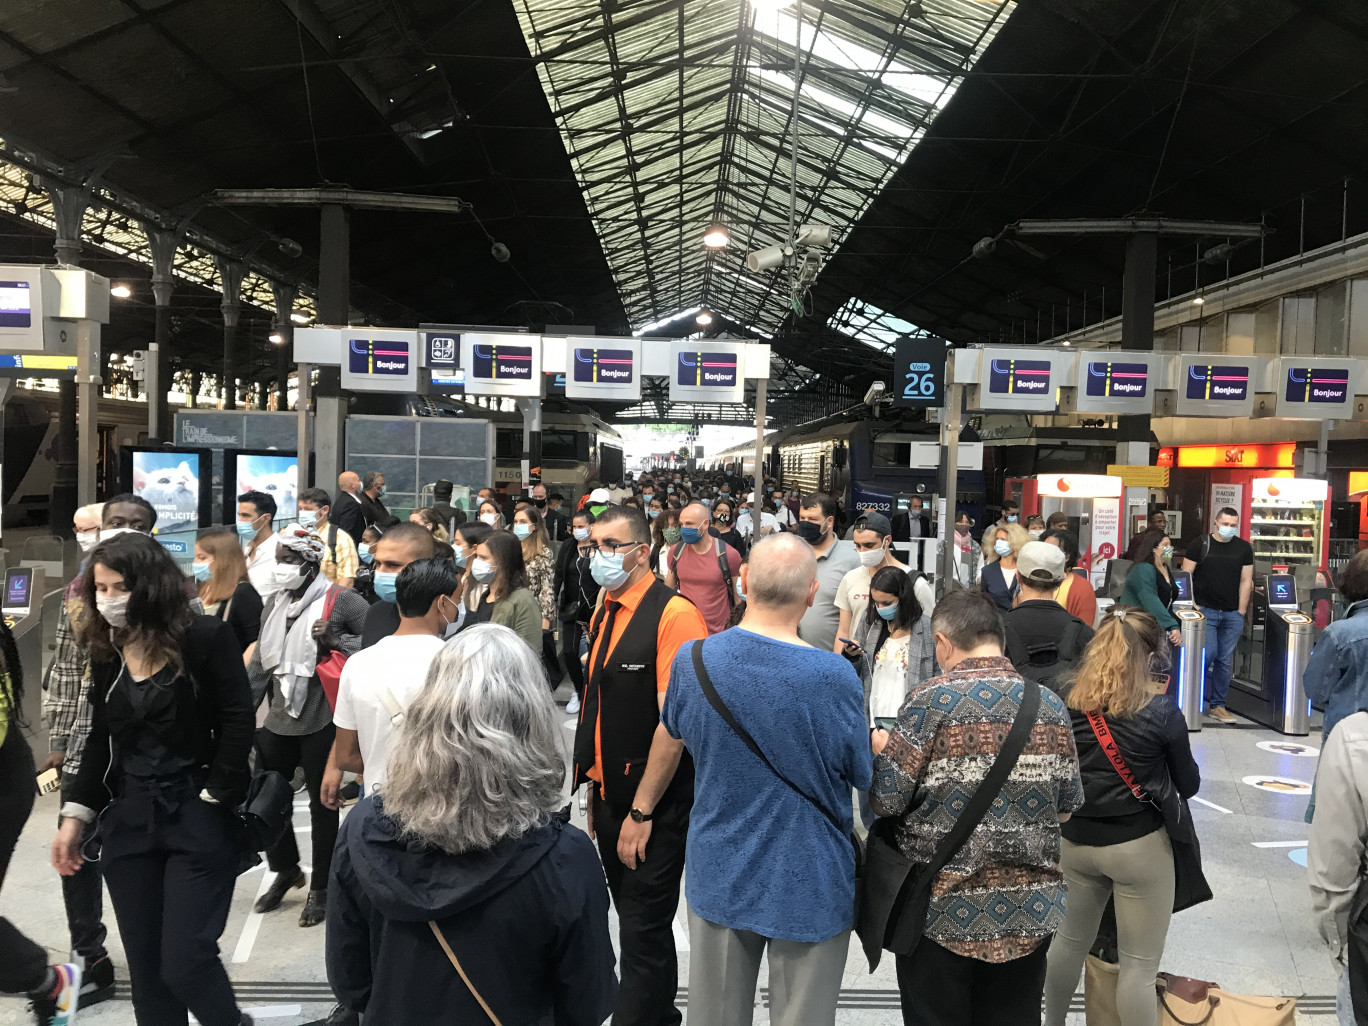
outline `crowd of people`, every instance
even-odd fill
[[[0,990],[30,994],[40,1024],[65,1024],[76,1007],[108,999],[119,985],[105,945],[102,885],[113,901],[138,1023],[248,1024],[216,949],[244,857],[240,808],[255,770],[300,780],[308,795],[309,871],[288,828],[264,852],[272,877],[253,907],[271,914],[297,891],[299,927],[325,925],[327,975],[337,999],[329,1024],[405,1021],[680,1024],[674,921],[687,865],[690,1024],[750,1023],[760,962],[769,958],[770,1021],[783,1026],[832,1024],[856,919],[857,836],[881,837],[912,864],[934,864],[917,944],[894,953],[905,1022],[928,1025],[1045,1021],[1060,1026],[1100,929],[1119,935],[1118,1015],[1123,1026],[1156,1026],[1154,983],[1172,912],[1186,906],[1179,853],[1194,841],[1184,805],[1200,786],[1183,719],[1164,685],[1171,656],[1170,540],[1160,525],[1142,538],[1126,596],[1099,620],[1073,535],[1055,520],[1021,526],[1012,507],[974,543],[967,513],[955,518],[956,582],[940,591],[894,552],[894,540],[934,536],[920,504],[897,517],[846,509],[834,496],[685,473],[655,473],[611,487],[592,481],[575,507],[540,484],[521,500],[481,488],[461,510],[442,481],[433,504],[400,521],[386,508],[384,475],[343,473],[336,492],[303,491],[296,522],[280,525],[271,495],[243,493],[236,527],[200,536],[188,577],[153,537],[156,510],[131,494],[77,512],[82,568],[66,589],[43,707],[52,743],[43,767],[62,770],[62,805],[51,861],[61,875],[73,958],[55,967],[9,922],[0,918]],[[7,635],[0,652],[0,838],[6,862],[31,807],[33,759],[16,729],[25,679]],[[1345,740],[1362,748],[1362,674],[1345,686],[1324,666]],[[1188,543],[1202,600],[1230,579],[1223,533],[1205,547]],[[1000,780],[989,822],[958,822],[976,789]],[[1323,875],[1331,909],[1362,872],[1335,863]],[[582,788],[588,834],[570,826],[573,794]],[[1336,636],[1342,654],[1366,634],[1349,625]],[[618,916],[617,966],[607,918],[610,898]],[[1351,564],[1368,600],[1368,558]],[[567,677],[573,691],[562,711],[553,696]],[[576,717],[568,753],[559,716]]]

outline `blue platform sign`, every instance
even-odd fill
[[[944,402],[946,342],[936,338],[903,338],[896,342],[892,395],[894,406],[916,408],[940,407]]]

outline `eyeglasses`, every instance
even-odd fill
[[[619,549],[631,549],[643,543],[631,542],[623,542],[621,543],[609,541],[593,546],[594,550],[603,555],[616,555]]]

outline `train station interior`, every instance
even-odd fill
[[[457,539],[458,525],[483,521],[555,565],[535,654],[553,692],[568,830],[588,832],[582,757],[607,758],[587,726],[599,636],[558,601],[566,569],[606,551],[570,530],[575,512],[637,505],[652,532],[654,575],[709,615],[676,572],[699,499],[718,542],[726,615],[747,603],[738,570],[760,534],[801,530],[809,509],[851,554],[871,530],[916,583],[919,614],[961,589],[986,591],[1004,612],[1018,601],[1020,550],[1054,535],[1100,634],[1153,563],[1164,654],[1154,689],[1175,704],[1202,781],[1186,802],[1212,898],[1172,916],[1159,969],[1238,993],[1296,1002],[1267,1023],[1351,1023],[1347,985],[1313,898],[1312,791],[1331,728],[1368,699],[1322,696],[1315,660],[1354,631],[1356,558],[1368,541],[1368,8],[1347,0],[178,0],[6,0],[0,4],[0,536],[7,659],[22,664],[23,700],[0,687],[0,709],[42,770],[68,742],[50,716],[66,653],[90,644],[82,600],[104,596],[86,554],[114,537],[91,506],[131,495],[157,515],[152,537],[221,621],[236,601],[212,590],[206,538],[232,535],[255,585],[256,539],[298,530],[322,575],[342,574],[335,538],[314,519],[359,504],[348,598],[386,606],[378,547],[389,524],[423,523],[464,590],[497,547]],[[258,1024],[391,1026],[344,1010],[330,933],[342,915],[300,926],[317,884],[258,912],[281,875],[262,861],[237,876],[218,951],[238,1006]],[[852,935],[833,1018],[795,1014],[762,964],[751,1019],[707,1018],[689,998],[697,940],[687,863],[672,929],[682,1021],[815,1026],[912,1022],[892,954],[873,971]],[[81,961],[53,842],[77,775],[47,773],[0,881],[0,915],[61,965]],[[75,1013],[90,1026],[171,1026],[129,982],[128,950],[106,896],[107,951],[118,985]],[[320,808],[303,756],[291,783],[297,870],[327,879],[310,855]],[[1215,605],[1201,566],[1234,537],[1248,550],[1237,600]],[[573,1010],[431,1021],[577,1024],[608,1019]],[[258,665],[294,642],[265,592]],[[34,1022],[30,991],[0,994],[0,1024]],[[1064,1022],[1141,1025],[1086,1012],[1082,979]],[[864,794],[844,814],[863,844],[874,818]],[[803,637],[860,665],[860,646],[843,635],[815,641]],[[481,599],[437,625],[458,640]],[[618,884],[606,930],[622,969]],[[871,568],[860,608],[877,631]],[[365,771],[346,771],[345,782],[365,800]],[[1347,682],[1362,673],[1348,654],[1335,669]],[[618,1008],[615,1026],[656,1026]],[[1368,1022],[1368,961],[1357,1013]]]

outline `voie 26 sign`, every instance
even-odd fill
[[[943,405],[946,355],[946,342],[936,338],[904,338],[896,342],[893,393],[893,406],[912,407],[937,407]]]

